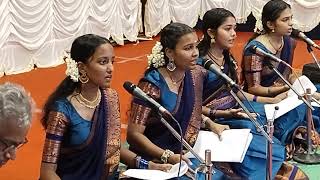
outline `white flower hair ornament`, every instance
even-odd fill
[[[257,19],[254,30],[255,33],[259,33],[259,34],[263,33],[264,29],[263,31],[263,27],[262,23],[261,18],[257,18]]]
[[[152,49],[152,53],[151,54],[147,56],[148,60],[148,67],[150,68],[152,65],[154,68],[158,68],[165,65],[164,53],[161,51],[163,48],[163,47],[160,42],[157,41]]]
[[[66,62],[67,66],[66,72],[65,72],[67,76],[71,76],[70,77],[73,82],[78,82],[80,76],[79,73],[77,65],[77,62],[70,57],[70,53],[66,52],[64,52],[63,60]]]

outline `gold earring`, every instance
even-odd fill
[[[216,41],[214,36],[212,39],[211,37],[211,44],[214,44]]]
[[[86,73],[81,73],[80,78],[79,76],[79,81],[83,84],[87,83],[89,80],[88,75],[87,77]]]
[[[169,71],[173,72],[176,68],[176,66],[173,59],[169,60],[169,61],[166,67]]]

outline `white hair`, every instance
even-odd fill
[[[32,114],[34,103],[33,99],[30,97],[29,93],[27,93],[23,87],[17,84],[7,82],[1,85],[0,86],[0,124],[3,125],[8,123],[8,121],[16,121],[18,127],[25,127],[30,125],[31,124]]]

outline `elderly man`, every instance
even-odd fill
[[[1,85],[0,86],[0,167],[5,164],[9,159],[14,160],[16,157],[16,150],[28,142],[26,137],[27,133],[31,126],[32,106],[33,102],[31,97],[27,94],[23,87],[19,85],[11,83],[6,83]]]

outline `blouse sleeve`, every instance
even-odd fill
[[[244,64],[243,69],[245,77],[245,80],[248,85],[248,87],[252,87],[260,85],[261,81],[261,73],[263,69],[263,61],[262,57],[252,54],[253,55],[244,56],[244,60],[243,62]]]
[[[148,104],[141,100],[137,98],[134,98],[131,105],[130,120],[130,122],[137,124],[143,125],[145,126],[148,120],[152,109],[151,108]],[[154,99],[156,99],[156,100],[160,98],[160,90],[154,85],[148,82],[144,81],[140,81],[138,85],[139,88],[143,90],[143,91]]]
[[[52,163],[56,164],[59,157],[61,144],[65,133],[68,126],[68,122],[67,119],[64,114],[60,112],[53,111],[49,113],[47,129],[46,130],[46,136],[44,145],[42,158],[42,162],[48,163]]]

